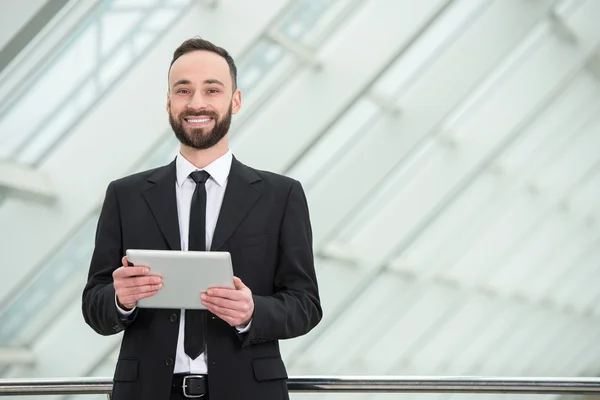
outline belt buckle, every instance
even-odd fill
[[[189,378],[203,378],[203,376],[201,375],[188,375],[183,377],[183,381],[182,385],[183,393],[184,397],[189,398],[199,398],[204,397],[204,394],[198,395],[189,395],[186,390],[187,386],[188,387],[186,383]]]

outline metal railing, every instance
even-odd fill
[[[313,393],[317,392],[392,393],[440,393],[525,394],[600,395],[600,378],[540,378],[486,377],[427,377],[369,376],[299,376],[288,379],[288,387],[291,392]],[[0,380],[0,397],[11,395],[57,395],[80,394],[106,394],[109,400],[113,384],[110,378],[61,378],[59,379],[38,379]]]

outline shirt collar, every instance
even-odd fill
[[[181,187],[185,181],[193,171],[200,170],[204,170],[209,173],[212,179],[221,186],[224,186],[228,178],[230,172],[233,156],[230,150],[229,151],[205,167],[200,169],[195,166],[179,153],[178,154],[176,160],[177,186]]]

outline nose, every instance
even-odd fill
[[[195,110],[205,109],[207,106],[207,104],[204,98],[204,97],[200,91],[196,91],[192,97],[191,97],[189,102],[187,106],[189,110],[190,109]]]

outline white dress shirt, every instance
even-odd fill
[[[202,169],[210,174],[210,178],[205,183],[207,199],[206,206],[206,249],[210,250],[214,232],[227,185],[233,157],[230,151]],[[188,176],[193,172],[199,169],[178,153],[176,160],[176,195],[181,247],[183,251],[188,251],[189,227],[191,202],[196,183]],[[207,374],[207,364],[206,351],[193,360],[184,352],[185,310],[181,310],[179,329],[174,369],[174,373]],[[250,329],[250,323],[244,328],[237,328],[239,332],[244,332]],[[125,316],[130,314],[133,310],[126,312],[117,306],[120,312]]]

